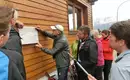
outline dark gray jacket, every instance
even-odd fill
[[[53,57],[56,61],[56,67],[58,68],[65,67],[69,66],[70,60],[68,53],[69,53],[69,45],[66,37],[64,36],[66,35],[55,36],[52,34],[45,31],[42,31],[43,35],[44,35],[53,39],[54,39],[53,46],[53,48],[52,49],[42,48],[41,50],[48,54],[52,55]]]
[[[20,53],[22,56],[22,51],[21,38],[18,32],[12,27],[11,26],[10,34],[9,38],[7,42],[3,48],[6,49],[16,51]]]
[[[4,47],[1,48],[13,51],[16,51],[18,53],[15,55],[20,54],[23,59],[22,49],[21,38],[18,32],[12,27],[11,28],[9,38],[7,42],[4,46]],[[24,80],[26,80],[26,74],[24,64],[20,66],[23,67],[23,71],[25,78]]]

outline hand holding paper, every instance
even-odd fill
[[[39,26],[35,28],[37,31],[42,31],[42,30]]]
[[[39,48],[43,48],[43,47],[39,42],[38,44],[34,45]]]
[[[15,28],[21,29],[25,26],[24,25],[21,21],[17,20],[15,26],[17,27]]]

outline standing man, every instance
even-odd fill
[[[1,47],[3,47],[6,43],[9,37],[11,25],[11,21],[13,17],[13,13],[14,11],[11,6],[8,5],[9,3],[5,1],[1,0],[0,9],[0,80],[26,80],[26,79],[23,72],[24,68],[22,67],[23,65],[23,59],[22,57],[18,52],[10,50],[5,49],[1,49]],[[3,6],[2,4],[3,2]]]
[[[95,39],[94,41],[91,37],[90,39],[90,28],[89,30],[88,26],[82,26],[80,27],[79,27],[77,35],[78,37],[81,41],[79,42],[77,56],[78,59],[77,59],[80,64],[84,67],[86,71],[89,71],[87,72],[94,76],[94,72],[96,67],[97,59],[98,50],[97,45],[95,41]],[[78,80],[88,80],[87,75],[78,67],[77,66]]]
[[[12,18],[10,21],[11,26],[9,38],[6,44],[1,48],[10,50],[15,51],[22,56],[24,62],[24,60],[22,52],[21,38],[19,34],[19,33],[18,29],[23,28],[23,23],[22,23],[19,21],[17,21],[18,17],[18,13],[17,10],[13,9],[13,13]],[[24,63],[20,66],[24,69],[20,71],[22,72],[20,73],[23,73],[24,79],[25,80],[26,80],[26,73]]]
[[[51,28],[53,32],[52,34],[45,31],[43,31],[39,28],[37,26],[36,30],[40,31],[42,34],[53,39],[54,40],[53,44],[53,48],[51,49],[46,48],[41,45],[42,44],[37,44],[36,46],[40,48],[41,48],[42,51],[48,54],[52,55],[56,62],[56,66],[58,73],[58,80],[67,80],[67,75],[70,61],[69,56],[69,47],[67,39],[64,34],[64,32],[63,34],[64,29],[62,25],[54,25],[56,26],[51,26]]]
[[[126,21],[120,21],[122,22],[118,22],[114,24],[110,27],[110,46],[114,49],[119,53],[120,53],[116,60],[115,59],[115,63],[112,64],[112,66],[110,74],[110,79],[108,80],[130,80],[130,31],[129,33],[130,29],[130,22]]]
[[[13,18],[11,20],[11,26],[12,24],[10,32],[9,39],[6,44],[3,48],[15,51],[19,52],[22,56],[23,55],[22,52],[21,38],[19,34],[19,33],[18,29],[23,28],[23,23],[22,23],[19,21],[17,21],[18,17],[18,13],[17,10],[14,9],[13,16]]]

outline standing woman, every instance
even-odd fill
[[[103,49],[102,42],[101,41],[102,39],[100,34],[99,36],[99,31],[97,30],[92,30],[91,33],[93,37],[96,41],[98,48],[98,58],[96,67],[95,72],[95,74],[94,75],[97,80],[103,80],[102,74],[103,70],[104,62]]]
[[[109,75],[111,67],[111,66],[113,59],[113,50],[114,49],[110,48],[109,43],[109,31],[107,30],[103,30],[102,33],[102,37],[104,38],[102,38],[103,52],[105,62],[103,72],[104,70],[104,80],[108,80]]]

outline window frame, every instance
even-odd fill
[[[80,23],[81,25],[79,26],[77,25],[77,27],[79,27],[82,26],[85,23],[85,26],[88,22],[86,22],[86,23],[84,21],[86,21],[86,19],[84,19],[84,16],[87,15],[84,12],[85,9],[87,9],[87,7],[85,7],[82,5],[75,2],[68,1],[68,6],[72,6],[73,9],[73,17],[74,19],[73,19],[73,23],[75,27],[75,17],[74,17],[75,16],[74,14],[75,14],[76,9],[80,10],[80,19],[81,19],[81,22]],[[68,34],[70,34],[70,35],[75,35],[77,33],[77,30],[72,30],[72,32],[69,27],[69,16],[68,16]],[[78,19],[77,22],[78,22]],[[67,8],[67,9],[69,9]],[[88,13],[87,13],[88,14]],[[78,23],[77,23],[78,24]]]

